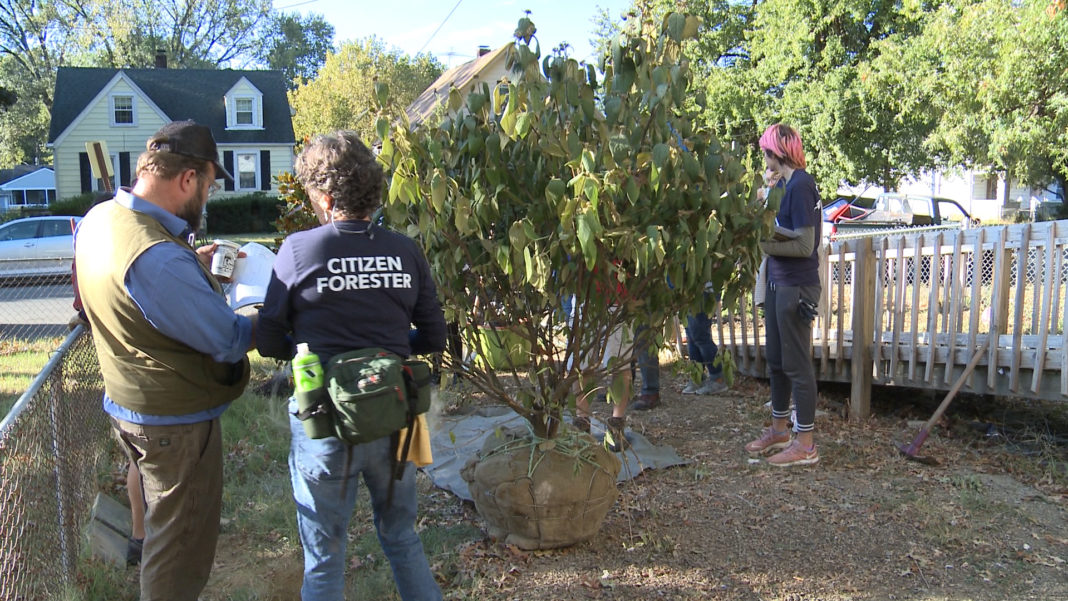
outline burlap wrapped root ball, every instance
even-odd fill
[[[569,432],[552,441],[533,441],[525,430],[509,430],[499,437],[490,437],[476,457],[471,458],[460,472],[467,482],[478,512],[488,524],[488,533],[495,538],[528,550],[565,547],[591,538],[599,531],[604,518],[618,497],[616,478],[621,468],[619,460],[589,435]]]

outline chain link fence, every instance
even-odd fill
[[[17,342],[50,337],[58,338],[66,335],[68,321],[74,314],[73,305],[74,291],[71,279],[71,259],[18,260],[0,259],[0,344],[10,345]]]
[[[100,406],[103,385],[91,336],[83,326],[79,326],[65,338],[26,391],[0,423],[0,600],[33,601],[59,598],[74,585],[74,575],[93,501],[98,490],[97,476],[106,453],[108,425]]]

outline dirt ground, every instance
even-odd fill
[[[647,472],[621,486],[621,496],[596,539],[562,550],[530,553],[478,536],[456,546],[450,561],[434,561],[446,599],[515,600],[584,600],[695,599],[771,601],[897,600],[1068,600],[1068,456],[1066,406],[963,398],[956,399],[946,419],[920,451],[938,459],[940,466],[929,466],[903,459],[894,446],[911,440],[942,397],[919,391],[882,391],[873,402],[875,416],[858,423],[844,418],[848,389],[822,388],[816,435],[822,461],[811,467],[777,468],[749,457],[742,448],[769,420],[767,382],[743,378],[729,391],[712,397],[680,396],[681,379],[664,370],[663,405],[649,412],[632,412],[629,424],[656,444],[672,445],[691,465]],[[431,486],[422,475],[425,493],[421,505],[422,524],[464,523],[482,526],[473,506]],[[253,578],[270,581],[276,599],[297,598],[301,568],[299,554],[258,558]],[[224,535],[215,572],[235,578],[246,570],[226,569],[245,562],[238,539]],[[594,408],[604,417],[606,405]]]

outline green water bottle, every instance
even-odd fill
[[[325,388],[323,369],[318,356],[310,351],[307,343],[299,343],[292,363],[298,412],[296,416],[301,420],[306,434],[310,439],[320,439],[334,435],[327,400],[327,392]]]

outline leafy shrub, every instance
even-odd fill
[[[273,231],[274,223],[279,217],[279,210],[281,203],[279,197],[260,192],[245,195],[221,198],[207,203],[207,228],[212,235],[223,234]]]
[[[274,224],[275,230],[281,234],[283,238],[294,232],[310,229],[320,225],[311,208],[310,201],[302,186],[292,173],[285,172],[274,179],[278,183],[280,198],[284,204],[280,206],[281,210],[277,220]]]
[[[49,214],[48,210],[43,207],[19,207],[11,207],[6,211],[0,213],[0,223],[5,223],[26,217],[45,215]]]
[[[91,207],[108,195],[97,192],[86,192],[55,201],[50,204],[49,211],[52,215],[79,216],[84,216]]]

